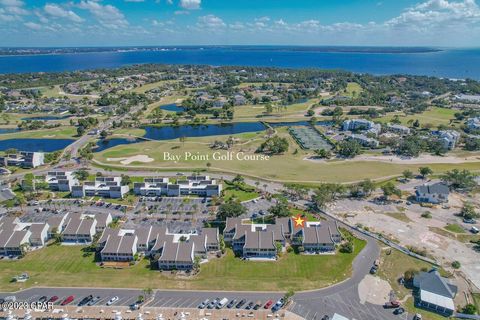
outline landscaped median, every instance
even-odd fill
[[[200,273],[193,277],[177,277],[170,273],[150,270],[150,263],[146,258],[131,268],[119,269],[105,269],[95,265],[93,255],[85,255],[82,246],[69,246],[53,245],[31,253],[22,259],[15,261],[0,261],[0,291],[12,291],[31,286],[72,287],[106,287],[137,288],[150,287],[168,289],[210,290],[257,291],[284,291],[289,288],[295,291],[316,289],[329,286],[347,279],[351,274],[353,260],[364,247],[366,243],[362,240],[354,239],[354,254],[338,253],[334,255],[299,255],[292,252],[286,253],[276,262],[261,262],[243,261],[235,257],[231,251],[227,250],[226,256],[220,259],[214,259],[206,264],[202,264]],[[20,272],[27,272],[31,279],[24,283],[14,283],[9,280]]]

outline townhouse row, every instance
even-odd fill
[[[72,213],[68,213],[64,215],[57,215],[50,217],[44,222],[35,223],[25,222],[21,222],[18,217],[5,216],[0,218],[0,256],[20,256],[30,251],[44,247],[48,240],[60,234],[63,243],[86,244],[93,241],[95,234],[102,232],[112,221],[112,216],[108,213],[82,214]]]
[[[274,224],[259,224],[239,218],[227,218],[226,225],[223,233],[225,242],[231,244],[234,251],[246,259],[255,260],[275,260],[281,245],[281,250],[285,249],[287,242],[296,246],[303,246],[305,253],[314,253],[335,252],[336,245],[340,243],[342,239],[341,234],[335,221],[309,222],[303,227],[295,227],[291,218],[277,218]]]
[[[163,226],[150,226],[131,229],[105,229],[97,243],[97,248],[101,261],[106,262],[112,261],[121,262],[127,262],[134,261],[139,253],[151,257],[160,270],[189,270],[193,269],[196,259],[208,261],[209,253],[214,253],[220,250],[220,236],[217,228],[202,228],[195,232],[186,234],[184,233],[180,234],[169,232],[168,228]]]

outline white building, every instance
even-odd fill
[[[121,183],[122,177],[97,177],[94,182],[87,181],[83,185],[73,186],[72,189],[72,197],[80,198],[84,197],[99,196],[105,198],[123,198],[125,194],[129,192],[129,186],[122,186]]]
[[[442,143],[445,148],[449,150],[453,150],[458,142],[460,138],[460,134],[456,131],[452,130],[446,130],[444,131],[440,131],[434,132],[434,135],[438,136],[438,138]]]
[[[395,133],[401,135],[409,135],[411,131],[408,127],[396,124],[389,124],[391,123],[387,124],[386,129],[387,131]]]
[[[480,130],[480,117],[476,117],[474,118],[469,118],[466,123],[468,129],[473,130]]]
[[[195,195],[205,197],[220,196],[222,188],[222,184],[217,184],[216,180],[212,179],[208,176],[190,176],[185,180],[181,180],[174,184],[169,182],[169,178],[151,178],[145,179],[143,183],[134,183],[134,192],[136,195],[147,196],[172,196],[176,197],[184,195]]]
[[[11,154],[1,157],[0,158],[0,166],[6,167],[7,166],[17,166],[25,168],[36,168],[44,164],[44,160],[45,156],[43,152],[21,152],[18,154]]]
[[[369,138],[366,136],[362,134],[353,134],[347,139],[350,139],[357,142],[362,145],[362,146],[367,147],[375,148],[379,146],[379,141],[375,139],[371,138]]]
[[[381,132],[381,125],[365,119],[351,119],[353,120],[348,120],[344,121],[342,127],[343,131],[363,131],[377,135]]]
[[[45,180],[49,185],[50,190],[56,191],[67,192],[71,192],[73,186],[78,185],[78,179],[75,177],[73,172],[65,171],[53,171],[47,173]]]

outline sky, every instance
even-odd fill
[[[0,0],[0,46],[87,46],[202,45],[322,45],[476,47],[480,45],[480,7],[476,0],[176,0]]]

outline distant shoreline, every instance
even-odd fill
[[[91,53],[109,53],[159,51],[189,51],[216,50],[220,49],[236,51],[273,51],[296,52],[338,53],[354,53],[377,54],[399,54],[432,53],[444,51],[443,49],[426,47],[373,47],[341,46],[248,46],[241,45],[237,46],[172,46],[138,47],[67,47],[63,48],[59,47],[31,48],[24,47],[12,48],[0,48],[0,57],[23,56],[46,55],[72,54]]]

